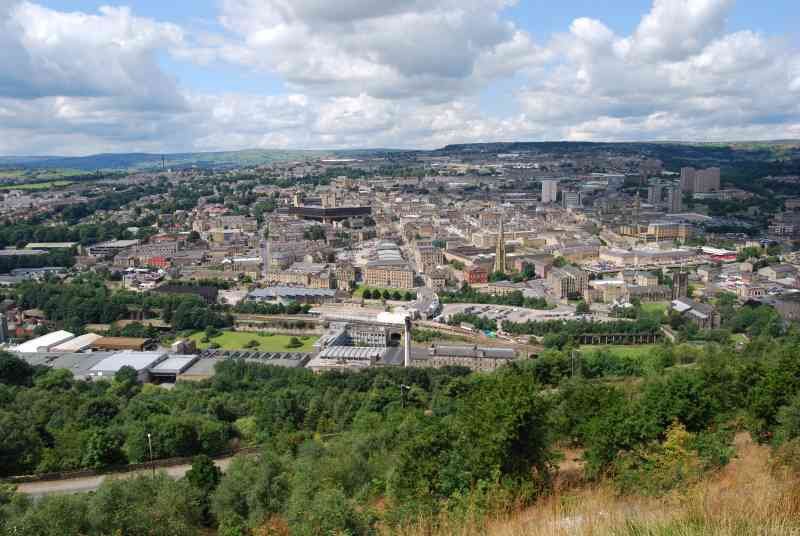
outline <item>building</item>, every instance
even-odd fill
[[[661,184],[656,184],[648,187],[648,203],[653,205],[657,205],[661,203],[662,199],[663,187]]]
[[[457,366],[466,367],[473,371],[481,372],[494,370],[513,361],[517,358],[516,351],[511,348],[484,348],[476,346],[452,346],[434,345],[429,348],[427,359],[414,359],[414,366],[440,368],[450,366]]]
[[[417,271],[421,273],[427,273],[444,264],[444,255],[441,249],[431,245],[420,245],[415,248],[415,260]]]
[[[559,268],[553,268],[550,272],[547,278],[548,283],[552,286],[554,294],[560,299],[567,299],[571,297],[583,296],[588,286],[588,277],[586,273],[578,268],[571,266],[566,266]]]
[[[332,303],[335,301],[336,291],[332,289],[315,289],[298,287],[278,286],[274,286],[260,289],[256,289],[249,293],[245,299],[252,302],[277,303],[288,304],[294,302],[304,304],[317,304]]]
[[[150,369],[167,358],[167,353],[160,351],[149,352],[127,351],[122,351],[114,354],[104,359],[92,367],[89,374],[93,378],[113,378],[115,374],[125,367],[131,368],[136,371],[138,382],[146,382],[150,380]]]
[[[679,298],[672,301],[670,306],[671,310],[676,311],[684,318],[695,325],[700,329],[715,329],[720,327],[721,323],[721,317],[716,311],[714,307],[708,304],[696,302],[688,298]]]
[[[122,351],[124,350],[142,352],[153,344],[149,339],[132,337],[100,337],[92,342],[90,346],[93,350],[106,351]]]
[[[369,262],[363,272],[364,282],[366,286],[376,288],[385,288],[408,289],[414,288],[414,273],[404,260],[378,260]]]
[[[556,203],[558,196],[558,181],[554,180],[541,180],[542,188],[542,192],[541,199],[542,203]]]
[[[469,285],[487,283],[489,278],[489,271],[485,267],[478,265],[467,268],[465,271],[465,280]]]
[[[115,240],[99,243],[89,247],[88,252],[90,256],[97,257],[113,257],[122,252],[132,248],[138,245],[141,242],[135,238],[130,240]]]
[[[52,347],[50,351],[55,352],[67,352],[67,353],[84,351],[92,347],[95,342],[104,337],[93,333],[88,333],[74,338],[56,346]]]
[[[789,264],[778,264],[765,267],[758,270],[758,274],[766,278],[771,281],[776,281],[781,279],[792,278],[797,275],[797,269],[793,266]]]
[[[348,370],[362,370],[370,367],[381,360],[386,353],[386,348],[373,348],[342,346],[331,346],[324,349],[315,357],[309,361],[306,367],[316,373],[333,370],[347,371]]]
[[[34,353],[49,352],[52,348],[75,338],[75,334],[62,330],[49,333],[25,342],[11,349],[18,353]]]
[[[667,191],[667,206],[668,212],[673,213],[679,213],[683,211],[683,204],[682,193],[679,187],[670,187]]]
[[[680,188],[682,192],[689,193],[706,193],[720,190],[720,169],[715,167],[699,170],[692,167],[685,167],[681,169]]]

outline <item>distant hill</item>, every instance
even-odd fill
[[[54,156],[0,156],[0,168],[33,169],[67,169],[81,171],[110,170],[149,170],[161,168],[163,158],[168,168],[202,167],[222,169],[243,166],[255,166],[274,162],[326,158],[372,158],[382,156],[403,157],[417,155],[434,156],[485,157],[503,153],[559,154],[567,156],[596,156],[609,151],[619,154],[639,155],[663,160],[667,163],[689,163],[699,165],[714,165],[744,161],[759,162],[800,158],[800,140],[779,140],[781,141],[714,143],[653,142],[624,142],[620,143],[555,141],[547,142],[495,142],[448,145],[437,150],[402,150],[386,148],[335,150],[274,150],[256,149],[236,151],[162,154],[146,153],[110,153],[76,157]]]
[[[240,151],[162,154],[138,153],[100,154],[95,155],[76,157],[53,156],[35,157],[0,157],[0,167],[34,168],[45,169],[74,169],[87,171],[102,170],[137,170],[156,169],[161,167],[163,158],[168,168],[183,168],[192,166],[217,168],[260,165],[278,161],[302,160],[319,157],[335,153],[322,151],[262,150],[244,150]]]

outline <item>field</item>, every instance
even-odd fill
[[[0,185],[0,190],[44,190],[54,188],[65,187],[74,184],[70,181],[61,180],[57,181],[41,182],[8,185]]]
[[[642,303],[641,306],[642,311],[646,313],[656,313],[660,312],[662,315],[667,313],[669,306],[669,302],[648,302],[646,303]]]
[[[313,345],[319,337],[309,336],[298,336],[298,339],[303,343],[302,347],[292,348],[287,347],[292,336],[276,334],[272,335],[265,335],[257,333],[247,332],[243,332],[224,331],[218,336],[210,340],[220,345],[220,349],[229,350],[243,350],[249,341],[256,340],[260,345],[256,348],[251,349],[255,351],[274,352],[283,352],[287,351],[298,352],[309,352],[313,350]],[[204,337],[204,332],[197,332],[190,336],[190,339],[196,341],[199,348],[204,349],[208,348],[209,344],[200,342]]]
[[[652,350],[659,346],[656,344],[648,344],[644,345],[582,345],[579,350],[585,354],[596,353],[602,350],[615,354],[621,357],[640,358],[646,357]]]

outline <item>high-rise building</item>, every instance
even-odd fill
[[[554,203],[557,201],[558,193],[558,181],[554,180],[542,180],[542,192],[541,199],[542,203]]]
[[[683,192],[694,193],[705,193],[720,190],[720,169],[715,167],[699,170],[692,167],[683,167],[681,171],[680,187]]]
[[[696,169],[692,167],[681,167],[680,182],[680,187],[683,192],[688,192],[690,193],[694,191],[694,187],[696,174]]]
[[[648,203],[654,205],[660,204],[662,199],[663,186],[660,184],[656,184],[648,187]]]
[[[716,167],[713,167],[702,170],[698,170],[695,177],[694,190],[695,193],[705,193],[720,190],[720,168]]]
[[[682,200],[683,193],[679,187],[671,187],[667,189],[667,201],[668,211],[671,213],[679,213],[683,211],[683,198]]]
[[[501,214],[499,221],[499,233],[496,248],[496,254],[494,266],[494,272],[506,273],[506,252],[504,228],[503,218]]]

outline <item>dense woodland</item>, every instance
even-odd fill
[[[180,481],[143,477],[131,484],[107,483],[95,494],[45,498],[34,503],[7,490],[0,494],[0,523],[6,534],[149,534],[196,534],[199,527],[218,527],[220,535],[283,534],[281,526],[300,536],[330,533],[369,534],[402,529],[403,525],[447,511],[449,518],[466,520],[500,508],[529,503],[548,492],[560,446],[584,447],[589,478],[612,480],[621,492],[661,494],[728,463],[733,431],[745,428],[765,444],[798,446],[800,431],[800,334],[792,330],[776,338],[762,332],[739,353],[732,345],[711,343],[702,347],[665,345],[635,363],[596,353],[575,366],[569,353],[550,349],[536,360],[524,361],[489,374],[471,374],[462,369],[380,369],[348,374],[322,374],[233,361],[221,363],[212,381],[178,384],[173,390],[137,385],[126,369],[112,380],[88,383],[73,380],[68,372],[33,368],[6,354],[0,361],[0,471],[5,475],[147,461],[146,434],[152,433],[157,458],[217,453],[237,445],[262,445],[260,456],[240,456],[221,477],[201,458],[192,476]]]

